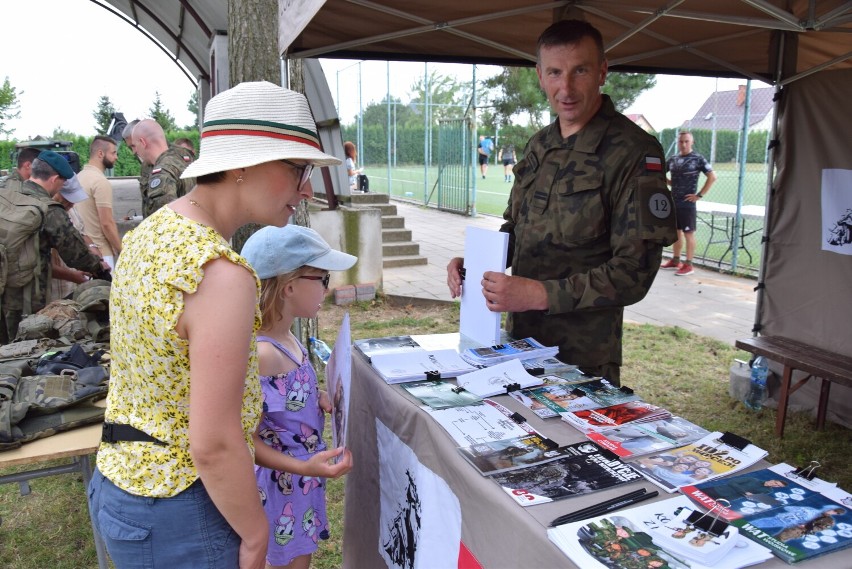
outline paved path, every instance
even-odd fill
[[[678,326],[698,334],[713,337],[732,346],[736,339],[750,336],[754,318],[756,294],[753,289],[757,281],[723,274],[710,270],[696,268],[694,275],[676,278],[673,271],[660,271],[648,295],[640,302],[625,309],[625,319],[633,322]],[[420,254],[426,256],[429,262],[426,266],[384,269],[383,285],[385,294],[449,301],[450,296],[446,286],[446,265],[450,258],[463,254],[464,232],[467,224],[497,230],[503,219],[493,216],[481,215],[471,218],[395,201],[399,214],[405,217],[406,228],[412,230],[412,239],[420,244]]]

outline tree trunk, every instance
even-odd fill
[[[280,55],[278,51],[278,0],[229,0],[229,79],[231,87],[245,81],[267,81],[278,85],[282,85]],[[297,319],[294,325],[294,332],[311,353],[308,337],[315,336],[318,328],[317,319]],[[290,62],[290,89],[304,94],[304,81],[301,61]],[[262,226],[255,224],[248,224],[237,230],[232,239],[232,247],[239,252],[249,237]],[[310,227],[307,204],[302,202],[290,222],[307,227]],[[321,369],[319,363],[314,359],[315,368]]]

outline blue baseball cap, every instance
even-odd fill
[[[67,180],[72,179],[75,174],[68,161],[64,157],[57,153],[52,151],[47,150],[40,153],[37,158],[51,166],[59,176]]]
[[[251,264],[261,280],[292,272],[301,267],[308,266],[323,270],[347,270],[357,262],[357,257],[332,249],[324,239],[315,230],[297,225],[287,225],[281,228],[270,226],[263,227],[252,235],[244,245],[240,254]]]

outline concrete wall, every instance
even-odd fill
[[[358,261],[349,271],[332,271],[329,289],[351,284],[374,283],[378,292],[382,289],[382,251],[381,212],[377,209],[358,209],[346,207],[341,207],[335,210],[310,210],[310,224],[332,247],[358,257]]]

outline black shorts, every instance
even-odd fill
[[[510,158],[509,159],[505,158],[502,161],[503,165],[506,166],[513,165],[515,164],[515,160]]]
[[[676,207],[676,229],[686,232],[692,232],[696,230],[697,212],[696,207]]]
[[[489,156],[487,155],[479,154],[478,156],[479,160],[479,164],[482,165],[487,164],[489,160]]]

